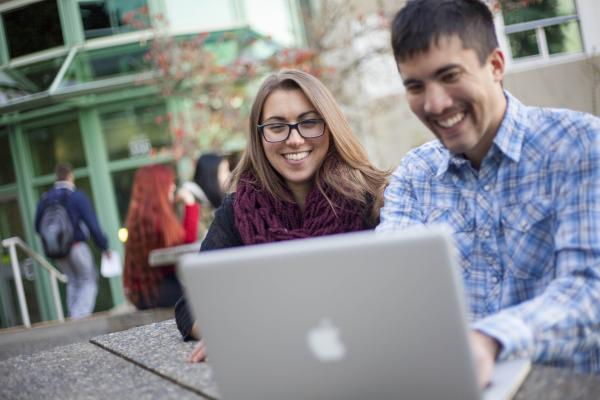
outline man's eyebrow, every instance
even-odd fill
[[[409,78],[405,80],[403,80],[403,84],[405,87],[411,85],[419,84],[423,82],[422,81],[414,78]]]
[[[434,72],[434,76],[437,76],[442,75],[447,72],[454,69],[458,68],[460,69],[463,67],[459,64],[449,64],[440,68]]]
[[[463,67],[459,64],[457,64],[453,63],[453,64],[444,65],[444,66],[436,70],[432,75],[434,77],[438,77],[454,69],[460,69]],[[403,81],[404,86],[418,84],[422,83],[422,80],[414,78],[407,78],[407,79]]]

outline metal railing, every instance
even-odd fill
[[[53,297],[57,315],[59,321],[64,322],[64,315],[57,282],[57,279],[66,284],[68,278],[48,262],[44,257],[37,253],[23,241],[18,237],[11,237],[2,241],[2,245],[10,250],[9,252],[14,279],[23,323],[27,327],[31,327],[31,324],[21,275],[19,261],[17,255],[17,246],[29,256],[36,261],[50,273]]]

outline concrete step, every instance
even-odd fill
[[[91,338],[103,334],[120,331],[172,318],[174,317],[173,309],[153,309],[155,310],[121,312],[116,314],[112,311],[97,313],[90,317],[76,320],[69,320],[63,323],[53,321],[36,324],[31,328],[16,327],[0,330],[0,361],[19,355],[27,355],[61,346],[75,343],[86,342]]]

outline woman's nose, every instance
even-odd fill
[[[305,139],[300,135],[299,129],[296,125],[296,127],[290,128],[290,133],[286,141],[286,144],[292,146],[296,146],[304,143]]]

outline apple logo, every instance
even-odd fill
[[[346,356],[346,349],[340,338],[340,331],[327,317],[320,320],[317,326],[309,330],[307,334],[307,343],[310,350],[317,359],[322,362],[333,362],[340,361]]]

